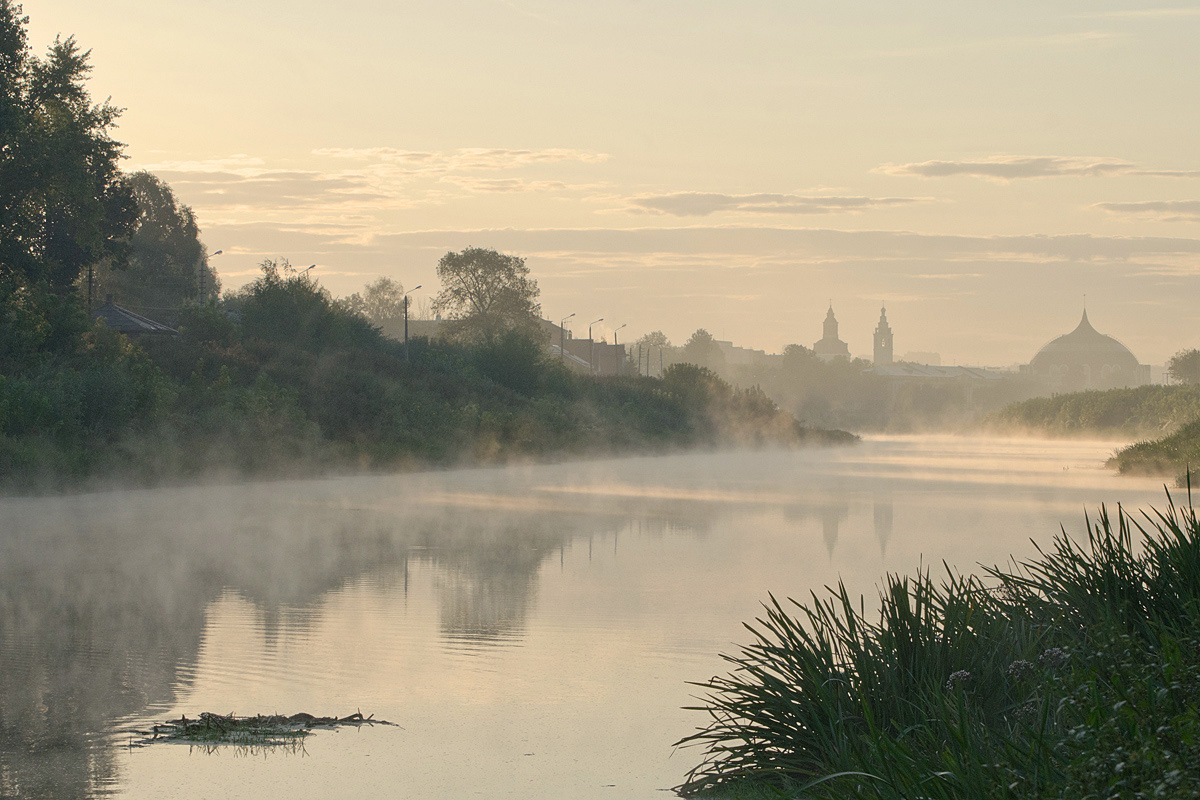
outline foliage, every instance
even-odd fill
[[[414,338],[408,360],[400,343],[387,338],[361,316],[343,308],[311,279],[282,260],[264,262],[261,276],[222,304],[190,305],[181,310],[179,336],[133,343],[112,331],[90,328],[78,304],[68,305],[78,322],[75,346],[52,358],[41,351],[38,326],[13,339],[15,349],[32,348],[28,367],[21,373],[0,372],[0,473],[9,491],[79,486],[102,477],[150,484],[212,472],[245,475],[310,474],[327,470],[391,469],[419,465],[474,464],[544,456],[658,450],[696,445],[852,441],[854,437],[804,429],[758,392],[735,390],[711,373],[680,365],[669,382],[630,376],[599,379],[574,374],[548,356],[542,342],[515,328],[480,344]],[[31,317],[13,312],[9,327],[20,334]]]
[[[703,367],[715,370],[720,368],[724,363],[724,357],[712,334],[703,328],[696,330],[684,346],[681,356],[682,360]]]
[[[187,303],[205,302],[220,296],[220,282],[208,262],[206,250],[199,238],[199,228],[194,214],[189,207],[178,202],[169,186],[153,175],[145,171],[132,174],[127,180],[137,202],[137,218],[130,242],[127,264],[106,265],[96,271],[95,298],[102,298],[111,293],[119,304],[168,324],[175,324],[179,317],[179,309]]]
[[[1061,434],[1084,433],[1130,433],[1159,432],[1173,429],[1200,416],[1200,386],[1143,386],[1135,388],[1085,391],[1031,399],[1009,405],[983,419],[980,424],[993,430],[1024,429]]]
[[[343,310],[333,303],[328,292],[320,288],[307,272],[297,272],[286,259],[268,260],[259,264],[263,274],[239,290],[233,305],[241,320],[242,331],[247,338],[276,343],[286,343],[310,351],[360,344],[372,344],[379,339],[378,333],[363,317]]]
[[[447,316],[455,333],[465,341],[490,343],[506,331],[515,329],[537,333],[540,306],[537,301],[540,291],[535,280],[529,277],[529,270],[522,258],[487,249],[468,247],[460,253],[448,252],[438,263],[437,272],[443,286],[434,304],[437,311]]]
[[[124,241],[132,229],[136,210],[131,190],[116,168],[123,146],[109,136],[120,111],[108,103],[93,105],[84,85],[90,70],[89,53],[81,50],[73,38],[56,39],[44,60],[30,55],[26,37],[27,18],[12,0],[0,0],[0,245],[0,281],[10,293],[46,289],[62,295],[71,291],[84,269],[104,259],[123,259]]]
[[[1168,360],[1167,369],[1172,378],[1176,381],[1190,385],[1200,384],[1200,350],[1194,349],[1182,349]]]
[[[923,571],[915,579],[887,576],[876,622],[841,584],[825,599],[814,594],[808,604],[770,599],[765,616],[749,627],[755,642],[727,659],[734,672],[703,683],[709,725],[682,741],[706,748],[706,756],[680,790],[718,794],[743,785],[778,790],[781,796],[892,798],[958,798],[1191,797],[1200,791],[1200,778],[1190,767],[1200,755],[1200,527],[1192,508],[1178,509],[1169,499],[1166,513],[1152,512],[1142,526],[1120,511],[1114,521],[1103,509],[1083,546],[1062,535],[1038,559],[1006,569],[990,568],[983,579],[950,574],[939,584]]]
[[[363,316],[374,325],[386,331],[397,323],[403,321],[405,297],[402,284],[387,277],[381,277],[366,285],[362,294],[356,292],[337,301],[338,305],[344,309]]]
[[[1194,471],[1200,463],[1200,419],[1196,419],[1172,433],[1154,440],[1143,441],[1121,448],[1110,461],[1123,474],[1184,476],[1188,470]]]

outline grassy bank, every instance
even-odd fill
[[[1160,435],[1200,418],[1200,386],[1147,386],[1125,389],[1078,392],[1035,398],[1011,404],[984,417],[979,424],[986,429],[1001,432],[1030,432],[1055,435]]]
[[[1171,434],[1156,439],[1139,442],[1122,449],[1115,454],[1110,463],[1123,474],[1178,476],[1182,484],[1186,472],[1190,469],[1195,472],[1200,465],[1200,419],[1187,424]]]
[[[842,588],[806,603],[771,601],[751,631],[755,642],[727,659],[734,671],[702,684],[708,725],[682,742],[704,748],[705,757],[680,792],[716,797],[914,798],[1123,798],[1200,796],[1200,604],[1200,530],[1194,510],[1170,505],[1138,522],[1119,510],[1115,519],[1102,511],[1082,546],[1062,535],[1035,560],[975,577],[889,576],[881,593],[881,612],[872,616]]]

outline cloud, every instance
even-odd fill
[[[563,181],[553,180],[528,180],[516,177],[494,178],[486,178],[469,175],[446,175],[440,178],[440,182],[451,184],[475,193],[515,193],[538,192],[568,192],[593,191],[606,185],[597,183],[585,184],[569,184]]]
[[[383,163],[419,172],[445,172],[471,170],[499,170],[538,164],[564,162],[599,163],[608,159],[609,154],[565,148],[531,149],[465,148],[443,151],[416,151],[385,147],[368,148],[327,148],[314,150],[312,154],[334,158],[362,160]]]
[[[970,161],[931,161],[903,164],[886,164],[874,170],[885,174],[926,177],[945,177],[962,175],[1004,181],[1021,179],[1074,176],[1079,177],[1142,176],[1200,178],[1200,170],[1148,170],[1131,162],[1117,159],[1050,156],[992,156],[983,159]]]
[[[841,212],[857,212],[872,208],[892,206],[921,202],[922,198],[811,196],[761,193],[736,195],[731,194],[688,192],[635,196],[626,199],[627,206],[623,210],[631,212],[678,216],[706,216],[718,212],[729,212],[779,214],[823,214]]]
[[[870,57],[897,58],[948,55],[964,52],[977,53],[984,50],[1002,51],[1085,46],[1106,46],[1123,37],[1123,33],[1098,30],[1085,30],[1029,36],[1014,36],[983,39],[967,39],[946,43],[885,50],[871,51],[865,54]]]
[[[1174,200],[1167,201],[1106,202],[1094,204],[1092,208],[1098,208],[1116,214],[1151,216],[1156,217],[1164,221],[1178,221],[1195,222],[1200,221],[1200,200]]]
[[[1175,19],[1185,17],[1200,17],[1200,8],[1189,7],[1191,8],[1166,8],[1123,10],[1091,13],[1079,16],[1089,18],[1118,19]]]
[[[374,186],[369,176],[350,174],[335,174],[307,171],[250,169],[235,171],[179,171],[161,168],[156,174],[172,186],[178,195],[191,205],[208,209],[251,208],[258,212],[302,207],[381,204],[393,195]]]
[[[747,264],[786,263],[918,263],[922,274],[930,274],[929,262],[960,263],[988,262],[1038,264],[1059,262],[1137,264],[1180,258],[1193,272],[1200,271],[1195,258],[1200,252],[1200,238],[1095,236],[1090,234],[1002,236],[935,235],[900,231],[852,231],[831,229],[742,226],[611,229],[589,228],[516,230],[422,231],[378,235],[371,241],[384,249],[396,247],[446,251],[476,245],[525,254],[578,254],[582,260],[652,254],[690,263],[698,256],[717,264],[741,258]],[[629,264],[640,263],[638,258],[631,258]]]

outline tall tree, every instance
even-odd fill
[[[220,282],[209,264],[206,249],[200,239],[195,215],[189,207],[178,202],[169,186],[154,175],[143,171],[129,176],[128,182],[137,202],[138,214],[130,245],[127,264],[121,268],[100,270],[96,296],[112,293],[120,303],[157,319],[172,319],[175,311],[187,303],[219,297]]]
[[[43,286],[60,295],[71,292],[84,269],[104,259],[121,259],[137,213],[132,191],[117,169],[123,146],[109,135],[121,111],[107,102],[94,106],[84,86],[91,69],[88,52],[81,51],[73,37],[55,40],[44,60],[31,55],[27,42],[28,19],[13,0],[0,0],[0,278],[15,291]]]
[[[461,253],[449,252],[439,261],[437,269],[442,288],[435,302],[435,310],[447,316],[456,334],[471,341],[493,343],[504,331],[515,330],[537,335],[540,306],[537,301],[540,291],[535,280],[528,277],[529,271],[522,257],[502,254],[493,249],[465,248]]]

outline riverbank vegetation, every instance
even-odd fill
[[[714,797],[913,798],[1127,798],[1200,796],[1200,593],[1200,526],[1193,508],[1177,508],[1168,498],[1167,511],[1136,520],[1119,508],[1115,519],[1102,510],[1082,545],[1061,534],[1035,561],[986,570],[983,578],[950,575],[939,583],[926,571],[913,578],[887,577],[877,618],[842,586],[805,604],[772,600],[751,631],[755,642],[727,659],[734,671],[701,684],[708,725],[681,742],[704,747],[705,757],[680,792]]]
[[[0,483],[9,491],[47,490],[117,480],[149,484],[219,472],[233,476],[314,474],[328,470],[369,470],[495,463],[515,460],[635,452],[659,452],[683,447],[854,441],[852,435],[805,429],[755,389],[736,389],[701,367],[676,364],[660,379],[631,376],[600,379],[572,373],[549,356],[539,340],[520,330],[507,330],[478,343],[417,339],[405,345],[384,336],[362,316],[340,306],[310,278],[283,263],[267,262],[260,277],[223,303],[187,306],[180,313],[180,336],[134,341],[90,322],[73,297],[52,301],[56,346],[44,341],[22,360],[6,359],[0,379]]]
[[[1122,435],[1133,436],[1171,432],[1200,417],[1200,385],[1148,385],[1134,388],[1086,391],[1034,398],[1011,404],[983,418],[979,425],[989,430],[1011,432],[1015,431],[1068,436]]]

